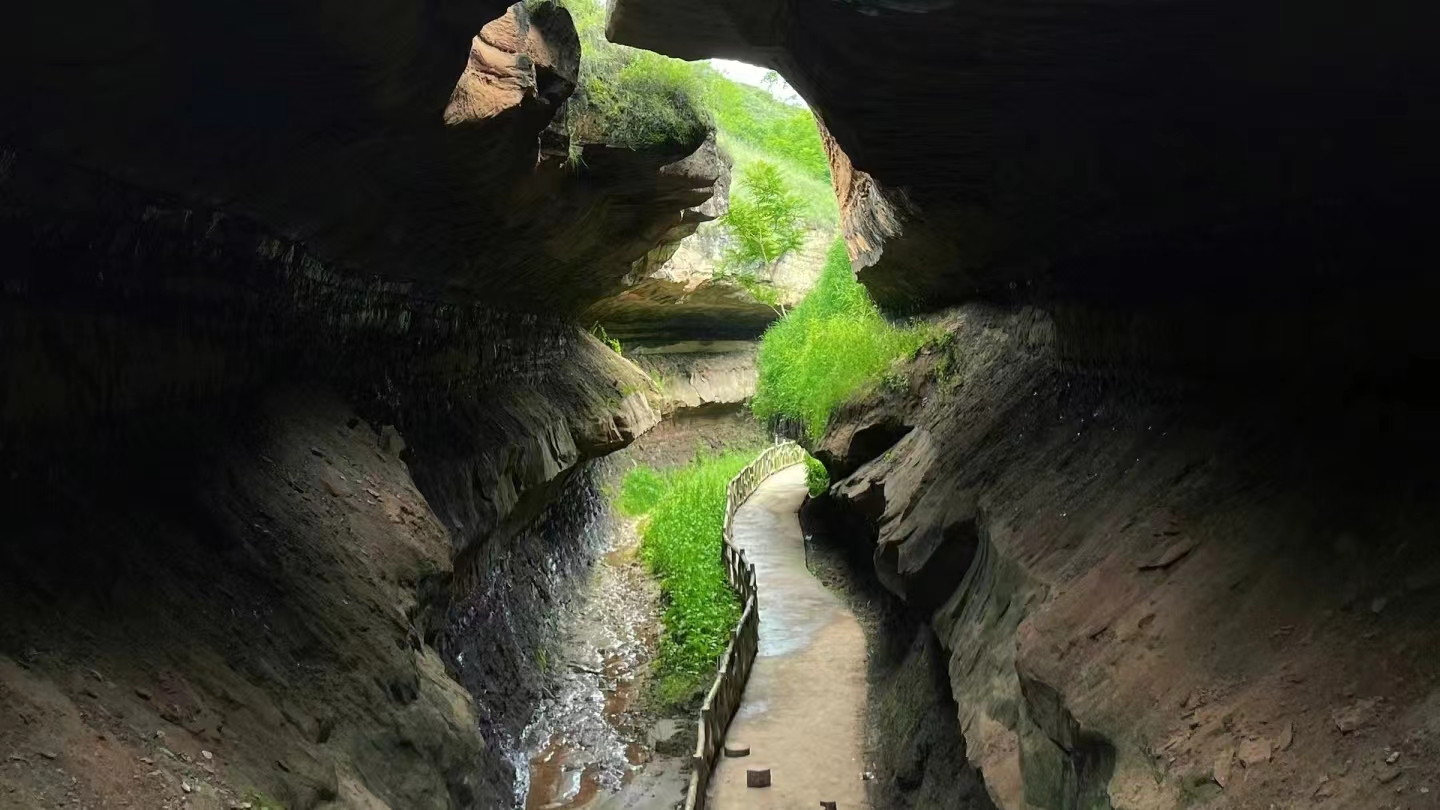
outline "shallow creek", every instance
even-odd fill
[[[647,575],[637,557],[638,541],[634,522],[617,516],[609,521],[608,545],[586,574],[577,580],[578,588],[566,606],[559,625],[562,636],[547,654],[546,668],[553,680],[520,743],[526,762],[516,764],[520,779],[527,788],[525,810],[568,810],[585,807],[627,786],[652,755],[646,743],[648,728],[637,707],[659,633],[659,589]]]

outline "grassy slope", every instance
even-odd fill
[[[715,663],[728,643],[729,632],[739,618],[741,606],[727,585],[720,552],[722,540],[726,484],[755,457],[756,451],[729,451],[722,454],[700,456],[688,466],[661,472],[645,467],[634,469],[624,479],[617,504],[625,514],[646,516],[641,528],[641,557],[659,580],[666,600],[656,696],[662,704],[682,704],[713,679]]]
[[[843,242],[836,240],[816,288],[788,316],[772,325],[765,333],[758,356],[759,378],[752,408],[758,417],[784,416],[802,420],[811,437],[820,438],[835,407],[867,387],[879,383],[897,360],[913,353],[930,337],[925,329],[896,327],[885,320],[854,276]]]

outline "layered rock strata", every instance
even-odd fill
[[[1432,484],[1419,474],[1440,437],[1397,402],[1313,403],[1301,411],[1284,398],[1251,398],[1242,417],[1231,400],[1197,386],[1101,372],[1063,361],[1053,321],[1040,310],[998,311],[970,305],[946,319],[952,338],[916,359],[908,393],[879,392],[838,416],[822,447],[841,479],[832,492],[853,521],[871,527],[874,567],[884,585],[926,616],[948,655],[949,679],[969,759],[980,769],[991,797],[1001,808],[1264,806],[1301,796],[1321,807],[1389,807],[1399,797],[1422,803],[1440,773],[1434,713],[1440,682],[1423,664],[1440,650],[1432,619],[1440,605],[1440,555],[1426,538],[1440,521]]]

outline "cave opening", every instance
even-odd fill
[[[1343,0],[1177,3],[901,0],[568,0],[205,4],[23,0],[0,39],[0,571],[0,808],[131,807],[422,810],[815,806],[909,810],[1286,806],[1426,810],[1440,795],[1440,568],[1432,253],[1440,74],[1432,3],[1403,0],[1361,13]]]

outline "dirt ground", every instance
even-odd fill
[[[449,567],[449,540],[399,459],[385,449],[377,432],[324,392],[278,394],[217,427],[176,423],[173,434],[109,458],[110,470],[17,471],[6,490],[6,514],[25,516],[9,525],[0,560],[0,809],[31,810],[66,807],[225,810],[249,803],[253,808],[443,808],[456,799],[484,803],[508,793],[508,784],[489,785],[472,701],[406,619],[425,580]]]

